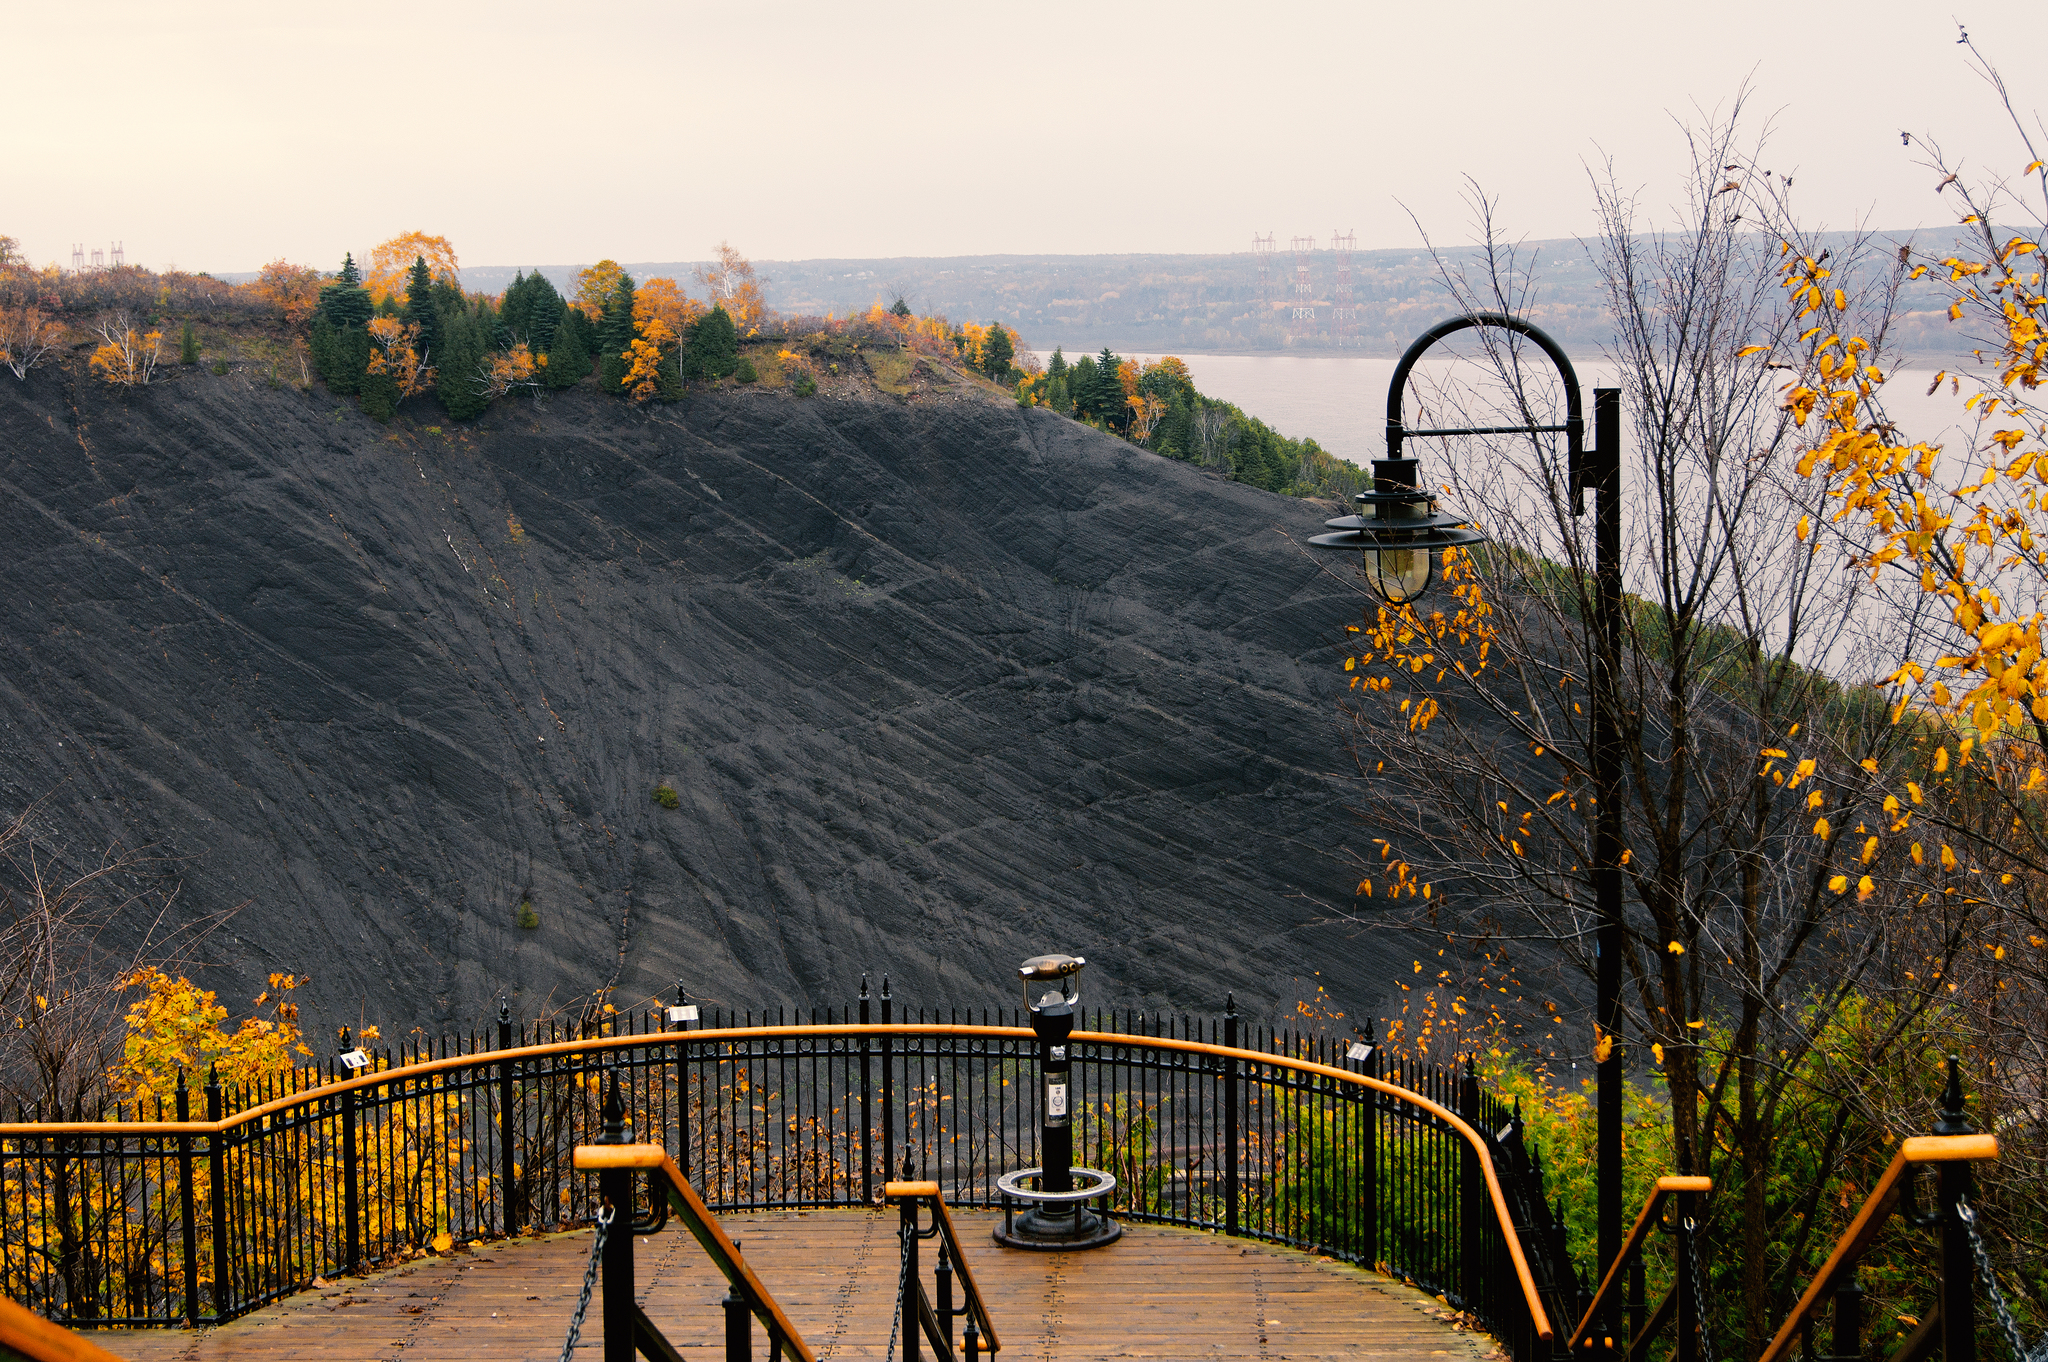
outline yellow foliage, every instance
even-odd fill
[[[144,991],[129,1007],[122,1055],[108,1071],[109,1088],[133,1101],[160,1099],[168,1106],[174,1098],[180,1070],[197,1076],[189,1082],[196,1088],[211,1067],[225,1084],[238,1085],[291,1071],[298,1057],[311,1057],[297,1026],[298,1009],[289,996],[304,980],[289,974],[270,974],[269,988],[254,1001],[268,1012],[254,1012],[230,1032],[228,1011],[211,991],[201,989],[182,976],[174,979],[157,969],[142,969],[122,979],[122,986]]]
[[[425,391],[432,384],[436,370],[424,363],[426,357],[418,352],[419,328],[416,323],[405,323],[394,317],[377,317],[366,326],[372,341],[372,350],[367,369],[371,373],[389,374],[402,397],[414,395]]]
[[[381,303],[388,297],[404,298],[408,274],[416,259],[424,259],[435,279],[459,284],[459,268],[455,251],[446,237],[409,230],[380,244],[372,251],[363,283],[376,302]]]
[[[742,336],[768,317],[762,288],[766,281],[758,278],[750,262],[726,242],[721,241],[717,249],[715,261],[697,271],[697,280],[708,288],[712,302],[723,306]]]
[[[98,323],[96,331],[102,341],[89,360],[88,369],[111,384],[122,386],[144,386],[151,382],[160,356],[162,331],[154,329],[142,334],[122,314]]]
[[[673,278],[657,277],[641,282],[636,289],[634,303],[634,320],[636,329],[644,336],[649,322],[657,320],[665,326],[671,338],[681,338],[689,324],[708,310],[704,304],[687,296]]]

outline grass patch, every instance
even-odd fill
[[[664,783],[654,788],[651,795],[652,801],[664,809],[674,810],[679,807],[680,799],[678,792],[671,786]]]
[[[917,369],[916,359],[901,351],[868,351],[863,357],[877,387],[883,391],[898,396],[910,396],[914,391],[913,382]]]

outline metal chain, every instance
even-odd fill
[[[583,1279],[577,1304],[568,1328],[559,1362],[573,1362],[573,1353],[578,1345],[580,1330],[590,1301],[609,1228],[615,1217],[615,1208],[605,1205],[597,1215],[597,1229],[590,1257]]]
[[[2000,1287],[1988,1250],[1978,1229],[1978,1216],[1965,1197],[1959,1195],[1956,1202],[1957,1215],[1963,1224],[1978,1268],[2016,1362],[2048,1362],[2048,1335],[2044,1335],[2042,1343],[2032,1350],[2026,1348],[2017,1322]]]
[[[1700,1362],[1714,1362],[1709,1327],[1708,1298],[1700,1266],[1701,1260],[1696,1231],[1698,1221],[1688,1216],[1683,1223],[1687,1243],[1689,1262],[1700,1340]]]
[[[896,1357],[896,1345],[903,1312],[903,1303],[909,1283],[909,1261],[911,1242],[907,1236],[900,1236],[902,1240],[902,1251],[899,1266],[899,1283],[889,1342],[883,1356],[884,1362],[889,1362]]]

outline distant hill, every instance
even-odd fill
[[[1065,347],[1069,354],[1108,346],[1122,353],[1353,353],[1390,356],[1449,310],[1435,261],[1423,250],[1363,250],[1350,257],[1355,318],[1341,322],[1332,316],[1340,257],[1319,249],[1308,254],[1311,319],[1294,319],[1294,257],[1283,250],[1270,258],[1267,299],[1261,300],[1258,263],[1251,252],[1205,255],[985,256],[757,261],[771,306],[785,314],[846,314],[903,296],[916,308],[960,320],[1003,321],[1035,348]],[[1563,239],[1523,243],[1541,284],[1527,313],[1576,355],[1594,356],[1609,339],[1602,280],[1578,241]],[[1958,345],[1929,279],[1907,291],[1893,340],[1922,356],[1948,356]],[[497,292],[513,281],[514,266],[465,267],[465,286]],[[635,277],[673,276],[687,285],[699,261],[628,262]],[[538,268],[559,288],[572,287],[578,266],[544,265]],[[1453,260],[1472,256],[1463,249],[1446,252]]]
[[[205,947],[205,983],[239,1008],[278,970],[310,974],[307,1021],[466,1027],[494,1014],[502,991],[522,1016],[615,980],[628,999],[673,987],[728,1005],[849,1003],[865,968],[911,1005],[1014,1003],[1016,961],[1053,948],[1088,955],[1093,998],[1213,1010],[1228,992],[1261,1009],[1315,990],[1369,1008],[1410,963],[1401,946],[1323,923],[1318,900],[1348,903],[1355,879],[1343,849],[1365,843],[1338,716],[1343,630],[1359,603],[1289,541],[1317,529],[1330,508],[1222,480],[943,371],[892,398],[857,373],[827,378],[817,398],[739,388],[645,410],[580,389],[535,404],[507,400],[466,428],[425,407],[379,426],[347,402],[248,370],[191,367],[129,392],[56,366],[0,382],[0,518],[12,587],[0,599],[0,798],[10,810],[40,799],[51,840],[85,857],[114,841],[155,847],[182,882],[171,925],[244,905]]]

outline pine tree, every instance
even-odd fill
[[[481,322],[475,313],[465,310],[446,312],[442,318],[441,350],[437,360],[437,396],[450,416],[464,421],[479,414],[488,406],[488,394],[481,390],[478,380],[488,349]]]
[[[582,330],[571,318],[580,318],[581,314],[564,303],[558,312],[551,347],[547,350],[546,383],[552,389],[566,389],[581,381],[590,371],[590,355],[582,339]]]
[[[907,318],[912,315],[912,311],[904,298],[898,296],[890,309],[890,313],[898,317]]]
[[[1046,372],[1048,379],[1058,379],[1067,373],[1069,367],[1064,358],[1062,349],[1057,346],[1048,363]]]
[[[997,321],[991,323],[982,348],[983,370],[989,378],[999,383],[1006,382],[1010,372],[1015,352],[1012,337]]]
[[[404,321],[419,326],[417,351],[427,363],[436,363],[444,344],[439,303],[432,274],[422,256],[417,256],[408,276]]]
[[[180,364],[189,365],[199,362],[200,354],[200,347],[195,328],[189,319],[183,323],[180,339]]]
[[[627,354],[636,334],[633,318],[634,284],[630,275],[622,274],[606,303],[599,325],[599,344],[598,367],[600,388],[609,393],[624,392],[624,379],[631,366]]]
[[[737,333],[732,321],[722,306],[715,306],[711,311],[690,324],[682,349],[680,371],[683,378],[693,381],[717,380],[734,372],[738,361]]]

